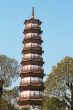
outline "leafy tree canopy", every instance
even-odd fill
[[[68,108],[71,108],[69,109],[73,110],[73,58],[72,57],[68,57],[68,56],[64,58],[59,62],[58,62],[56,66],[53,66],[51,73],[49,74],[47,79],[45,83],[45,89],[46,87],[45,93],[48,97],[49,94],[51,96],[55,96],[61,100],[64,100],[66,103]]]
[[[2,109],[3,110],[4,107],[6,106],[7,109],[4,109],[4,110],[12,110],[13,109],[9,109],[7,108],[12,107],[10,108],[14,107],[13,104],[15,103],[16,105],[16,101],[18,94],[18,87],[14,87],[14,88],[10,90],[11,89],[8,89],[9,87],[12,83],[12,81],[19,77],[20,71],[20,67],[18,63],[15,59],[11,58],[8,57],[4,55],[0,55],[0,105],[4,105],[0,107],[2,107]],[[8,87],[8,88],[4,88],[7,87]]]
[[[45,97],[47,96],[43,97],[42,103],[40,109],[41,110],[65,110],[65,102],[60,100],[61,99],[59,99],[55,97]]]
[[[14,77],[18,77],[20,72],[19,68],[19,64],[18,63],[15,59],[11,58],[8,57],[4,55],[0,55],[0,80],[3,80],[4,82],[4,86],[10,86],[11,82],[11,81]]]

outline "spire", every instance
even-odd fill
[[[32,7],[32,18],[34,18],[34,7]]]

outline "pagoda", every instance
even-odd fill
[[[42,49],[41,45],[43,41],[41,37],[42,32],[41,29],[40,25],[43,23],[38,19],[37,20],[34,16],[34,6],[32,9],[32,15],[31,19],[25,20],[24,25],[25,23],[25,28],[23,33],[24,33],[23,45],[24,45],[22,52],[23,56],[21,63],[22,67],[21,72],[21,80],[19,88],[20,92],[19,97],[19,106],[20,108],[27,107],[31,107],[35,106],[39,107],[41,103],[42,99],[42,92],[44,89],[43,76],[44,78],[44,69],[42,67],[44,63],[43,60],[42,55],[44,51]]]

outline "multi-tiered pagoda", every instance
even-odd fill
[[[42,92],[44,89],[43,76],[44,78],[44,71],[42,67],[44,63],[43,60],[42,55],[43,51],[41,45],[43,41],[41,37],[42,32],[40,26],[43,23],[40,20],[35,18],[34,15],[34,7],[32,10],[32,18],[27,20],[25,20],[24,25],[25,23],[24,36],[23,42],[24,46],[22,52],[23,56],[21,64],[22,64],[21,77],[21,81],[19,89],[20,91],[19,100],[19,104],[20,108],[24,107],[28,107],[35,106],[33,107],[37,106],[40,106],[42,99]]]

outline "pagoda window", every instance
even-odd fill
[[[39,92],[39,95],[42,96],[42,92]]]
[[[34,91],[34,93],[36,97],[40,96],[42,92],[38,91]]]
[[[31,33],[32,37],[35,37],[39,35],[36,33]]]
[[[31,37],[31,33],[29,33],[25,35],[28,39],[29,38]]]
[[[21,91],[20,96],[22,99],[23,97],[23,93]]]
[[[25,77],[27,78],[22,78],[21,82],[22,84],[29,83],[30,83],[30,77]]]
[[[32,23],[31,26],[34,27],[38,27],[40,26],[36,23]]]
[[[40,44],[34,43],[32,43],[32,47],[40,47]]]
[[[26,45],[25,43],[25,47],[32,47],[32,44],[31,43],[27,43]]]
[[[34,96],[34,91],[31,91],[31,96]]]
[[[30,95],[30,91],[25,91],[21,92],[21,94],[22,96],[20,97],[29,97]]]
[[[37,92],[39,91],[35,92],[35,96],[39,96],[39,92]]]
[[[26,24],[26,27],[24,28],[30,28],[32,24],[30,23]]]
[[[38,79],[40,80],[38,81],[43,82],[43,79],[41,78]]]

